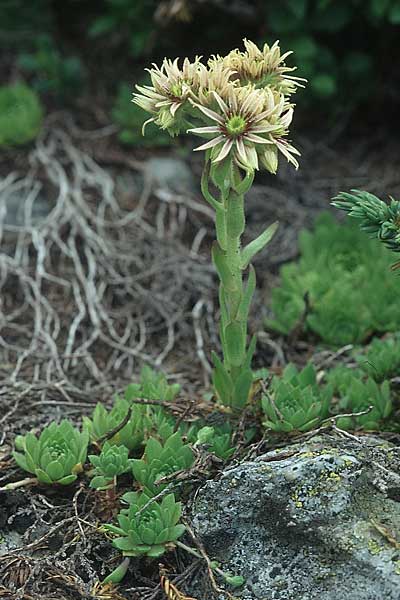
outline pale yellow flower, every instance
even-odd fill
[[[268,86],[286,95],[294,93],[298,87],[304,87],[305,79],[290,75],[297,67],[287,67],[284,60],[293,52],[289,51],[281,55],[281,51],[277,40],[271,47],[267,44],[264,44],[263,48],[259,49],[256,44],[244,38],[245,51],[242,52],[237,49],[230,52],[227,56],[223,58],[224,65],[228,68],[234,70],[238,77],[241,85],[253,83],[258,87],[264,87]]]
[[[184,105],[190,97],[195,97],[193,92],[197,91],[200,83],[200,76],[201,68],[200,58],[196,58],[192,64],[186,57],[181,68],[179,68],[178,59],[172,60],[164,59],[160,69],[155,63],[152,68],[146,70],[150,73],[152,85],[135,86],[139,93],[134,93],[132,101],[154,116],[147,121],[143,127],[148,123],[153,121],[163,129],[165,129],[173,126],[178,109]]]
[[[199,103],[206,106],[210,105],[214,103],[214,97],[212,92],[216,92],[221,98],[225,99],[229,96],[231,88],[235,86],[233,82],[234,71],[226,67],[222,59],[221,61],[216,59],[209,62],[208,68],[203,65],[202,64],[199,70],[199,87],[196,95]]]
[[[287,104],[283,95],[276,95],[269,89],[259,90],[247,85],[247,87],[232,87],[228,97],[224,100],[216,92],[212,92],[215,102],[216,111],[192,101],[193,105],[204,115],[216,124],[190,129],[189,132],[202,136],[213,136],[210,140],[195,149],[196,151],[212,149],[211,158],[212,162],[217,163],[223,160],[230,154],[238,166],[246,170],[254,170],[259,168],[259,156],[262,166],[275,173],[274,163],[271,157],[279,149],[297,169],[298,164],[294,156],[300,153],[282,138],[287,134],[293,115],[293,107]],[[276,149],[271,151],[271,146]]]

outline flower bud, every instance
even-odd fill
[[[276,174],[278,166],[278,151],[276,146],[271,144],[266,147],[264,151],[260,156],[260,161],[262,166],[268,171],[273,174]]]

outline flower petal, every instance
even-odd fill
[[[172,116],[175,116],[176,111],[178,110],[181,105],[181,102],[174,102],[171,106],[170,108],[170,112]]]
[[[217,157],[212,161],[215,162],[213,163],[222,161],[229,153],[231,149],[233,144],[233,140],[229,139],[227,139],[224,144],[220,152]]]
[[[224,122],[223,118],[215,112],[199,104],[192,102],[192,104],[200,110],[207,116],[211,119],[221,124],[225,123]]]
[[[227,105],[221,97],[213,90],[212,93],[220,108],[223,113],[226,114],[229,112],[229,109]]]
[[[262,144],[268,144],[272,143],[271,141],[254,134],[251,132],[249,132],[243,135],[243,137],[247,140],[255,143]]]
[[[189,129],[188,128],[187,133],[203,134],[212,133],[220,133],[220,129],[216,126],[209,126],[207,127],[202,127]]]
[[[194,151],[206,150],[215,146],[222,142],[225,138],[225,137],[221,135],[196,148],[194,148]]]
[[[250,131],[253,133],[267,133],[271,132],[280,128],[280,125],[264,125],[266,126],[260,125],[256,125],[258,126],[252,126]]]
[[[283,116],[281,119],[281,124],[285,129],[289,127],[290,123],[292,122],[293,116],[293,109],[289,109]]]
[[[238,138],[236,141],[236,145],[237,153],[238,154],[241,161],[245,162],[247,159],[247,157],[244,145],[243,140],[242,138]]]

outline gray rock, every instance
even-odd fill
[[[191,170],[183,160],[175,157],[153,157],[146,162],[144,173],[144,177],[150,179],[156,186],[180,193],[193,191],[196,187]]]
[[[243,575],[246,579],[245,585],[233,593],[244,600],[400,600],[400,450],[374,437],[364,437],[361,442],[329,436],[323,436],[273,452],[226,470],[218,480],[208,482],[199,492],[194,503],[192,514],[194,528],[211,557],[220,561],[223,569],[233,574]]]

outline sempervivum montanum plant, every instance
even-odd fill
[[[214,370],[213,375],[214,391],[219,402],[233,409],[239,410],[252,398],[252,380],[251,362],[256,342],[255,337],[247,346],[247,324],[250,305],[256,285],[255,272],[250,263],[256,253],[262,250],[272,238],[277,226],[273,224],[243,249],[240,242],[245,228],[244,195],[252,185],[255,171],[261,168],[273,173],[277,171],[279,153],[297,168],[298,164],[295,156],[300,153],[287,141],[294,106],[289,99],[302,81],[288,74],[294,69],[284,65],[287,54],[281,55],[277,42],[271,48],[267,45],[261,50],[246,40],[244,53],[236,50],[224,57],[212,57],[205,66],[198,57],[191,63],[186,58],[180,69],[178,62],[165,59],[161,67],[150,68],[151,86],[138,86],[133,100],[151,115],[150,120],[173,135],[187,131],[206,139],[196,150],[205,151],[205,163],[201,187],[205,199],[215,211],[216,241],[213,246],[212,256],[220,281],[219,295],[220,305],[220,332],[223,360],[213,353]],[[211,182],[220,196],[215,198],[209,188]],[[242,278],[246,271],[247,275],[246,286]]]
[[[382,339],[374,338],[365,350],[363,354],[356,355],[356,359],[359,364],[360,368],[378,382],[382,382],[384,379],[394,377],[400,373],[400,336],[395,336],[389,337]]]
[[[345,413],[354,413],[365,412],[365,414],[353,417],[342,417],[337,420],[337,427],[348,430],[360,428],[364,430],[375,431],[381,429],[383,423],[391,414],[393,410],[389,382],[385,380],[380,386],[370,377],[365,381],[354,377],[346,388],[339,386],[342,391],[342,397],[339,404],[341,411]]]
[[[89,455],[90,462],[95,467],[92,473],[92,478],[90,482],[90,487],[101,490],[107,489],[115,487],[118,476],[130,471],[131,467],[131,461],[129,458],[129,450],[124,446],[117,446],[106,442],[103,446],[100,455]]]
[[[130,506],[121,510],[118,516],[118,526],[105,524],[104,529],[119,536],[113,540],[113,545],[122,552],[124,556],[136,557],[140,556],[159,557],[168,549],[172,548],[174,543],[185,531],[184,525],[178,523],[181,516],[181,503],[175,501],[174,495],[170,494],[164,497],[161,502],[152,501],[145,493],[128,492],[121,499]]]
[[[322,388],[317,384],[315,369],[310,363],[300,373],[294,365],[290,364],[285,368],[281,377],[274,377],[271,383],[271,391],[262,397],[262,406],[266,416],[264,426],[276,432],[308,431],[318,426],[328,415],[330,402],[332,395],[332,390],[330,386]]]
[[[231,435],[230,433],[220,433],[216,432],[214,427],[208,426],[204,426],[198,431],[197,436],[196,444],[199,445],[205,446],[209,452],[213,454],[218,458],[224,461],[228,460],[234,453],[236,448],[232,446]]]
[[[156,435],[161,439],[167,439],[174,431],[174,420],[166,412],[162,406],[145,406],[134,402],[135,399],[157,400],[167,402],[172,402],[179,391],[181,385],[177,384],[169,385],[163,373],[157,373],[147,366],[141,370],[140,381],[129,385],[126,390],[124,397],[117,396],[112,408],[109,412],[101,403],[97,404],[91,418],[83,417],[84,427],[89,431],[90,439],[94,442],[103,439],[123,422],[130,412],[129,418],[125,424],[110,440],[113,444],[126,446],[130,451],[134,451],[141,447],[150,435]]]
[[[52,423],[43,430],[39,437],[31,433],[18,437],[16,445],[21,452],[14,451],[13,455],[18,465],[24,470],[35,475],[39,482],[47,484],[57,484],[68,485],[75,481],[82,470],[86,459],[88,442],[89,438],[87,431],[79,432],[68,420],[63,420],[59,425]]]
[[[151,438],[147,441],[143,459],[132,459],[132,469],[133,475],[136,480],[142,487],[145,493],[149,496],[154,496],[164,489],[165,489],[167,484],[157,484],[158,480],[173,473],[190,468],[194,461],[194,455],[189,444],[184,444],[180,433],[176,432],[166,440],[164,446],[156,438]]]
[[[92,441],[96,442],[104,438],[121,424],[128,415],[128,411],[132,411],[126,424],[109,440],[114,445],[123,445],[132,451],[141,447],[144,442],[145,431],[152,426],[142,406],[136,405],[132,406],[126,398],[117,398],[110,412],[100,402],[96,405],[91,420],[87,417],[83,418],[84,427],[88,432]]]

